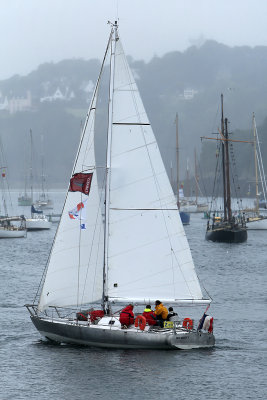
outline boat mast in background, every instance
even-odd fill
[[[216,210],[211,210],[212,214],[212,223],[208,222],[207,224],[206,239],[216,242],[241,243],[247,240],[247,233],[244,213],[243,216],[240,209],[236,216],[232,216],[231,201],[230,169],[229,154],[229,141],[234,142],[245,142],[243,141],[229,139],[228,124],[228,119],[224,118],[223,105],[223,95],[221,95],[221,130],[219,130],[220,138],[204,138],[207,139],[219,140],[221,142],[222,150],[222,164],[223,186],[223,204],[224,212],[221,217],[216,217],[215,214]]]
[[[186,212],[181,209],[180,188],[179,166],[179,138],[178,119],[178,113],[176,113],[175,123],[176,129],[176,183],[177,201],[177,205],[182,223],[184,224],[182,225],[189,225],[190,221],[190,213]]]
[[[180,187],[179,178],[179,139],[178,122],[178,113],[176,113],[175,123],[176,127],[176,169],[177,179],[176,183],[177,189],[177,203],[179,209],[180,207],[179,203],[180,205],[179,191]]]

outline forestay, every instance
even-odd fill
[[[43,310],[51,306],[79,306],[83,304],[101,300],[102,296],[103,274],[103,226],[95,163],[94,142],[95,111],[97,99],[98,85],[97,85],[88,114],[78,153],[72,174],[83,172],[84,173],[93,173],[90,192],[88,196],[81,192],[68,192],[64,206],[61,219],[50,256],[45,280],[38,306],[39,310]],[[84,202],[85,206],[77,219],[71,219],[69,216],[69,211],[75,208],[80,202]],[[81,230],[81,224],[85,228]]]
[[[115,45],[113,103],[110,178],[110,205],[108,227],[108,240],[107,293],[109,301],[120,301],[149,302],[158,299],[167,302],[186,302],[202,300],[202,293],[195,270],[188,243],[180,218],[175,199],[158,147],[133,76],[131,72],[118,36]]]

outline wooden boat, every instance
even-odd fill
[[[223,212],[220,220],[216,220],[216,216],[214,212],[211,211],[211,219],[207,221],[206,239],[214,242],[218,242],[241,243],[247,240],[247,234],[246,223],[244,215],[241,211],[235,216],[232,211],[231,204],[231,193],[230,174],[229,151],[228,145],[230,140],[228,134],[228,121],[226,117],[224,120],[223,109],[223,95],[221,95],[221,124],[220,137],[221,151],[223,184]]]

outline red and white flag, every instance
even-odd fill
[[[77,206],[76,207],[68,212],[70,218],[72,219],[76,219],[85,220],[86,218],[86,209],[87,199],[77,204]]]

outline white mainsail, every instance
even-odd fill
[[[110,150],[110,189],[109,195],[110,205],[108,225],[107,285],[106,294],[111,302],[127,301],[144,302],[159,299],[166,302],[197,302],[203,298],[186,236],[179,215],[174,195],[152,130],[136,84],[130,69],[119,38],[116,36],[114,55],[113,108],[112,116]]]
[[[103,286],[103,225],[97,178],[94,147],[94,136],[95,114],[98,86],[92,100],[73,171],[73,174],[82,172],[87,173],[93,173],[89,197],[81,192],[68,192],[63,210],[61,219],[49,259],[47,271],[38,306],[39,310],[43,310],[51,306],[65,307],[66,306],[79,306],[83,304],[94,302],[102,299]],[[80,214],[81,218],[73,219],[69,218],[69,211],[73,210],[80,202],[85,202],[86,205]],[[81,229],[81,224],[85,224],[85,229]]]

